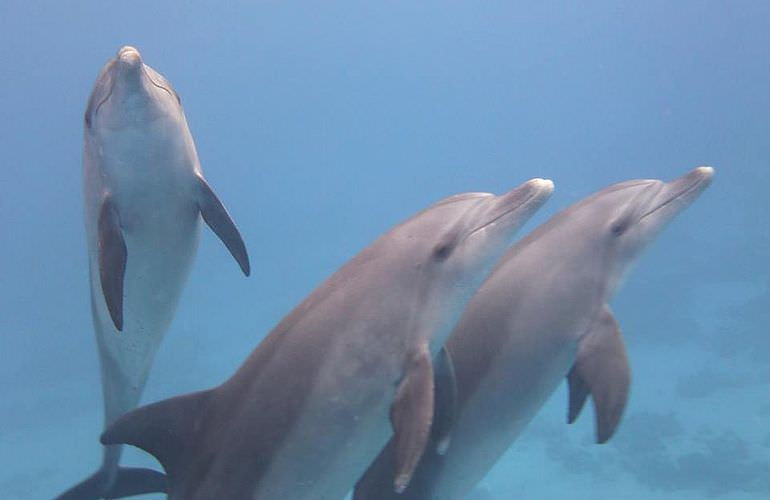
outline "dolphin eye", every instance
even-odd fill
[[[443,242],[435,246],[433,250],[433,255],[434,259],[441,261],[445,260],[452,252],[454,248],[454,244]]]
[[[614,236],[619,236],[626,232],[626,231],[630,225],[630,218],[624,218],[620,220],[613,223],[611,227],[611,231]]]

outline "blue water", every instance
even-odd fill
[[[167,76],[181,95],[206,175],[238,223],[252,255],[252,277],[246,280],[216,238],[207,230],[175,320],[160,351],[143,400],[150,401],[218,384],[232,372],[263,335],[321,280],[387,228],[438,198],[461,191],[503,192],[531,177],[553,178],[557,192],[528,228],[565,206],[610,183],[631,178],[673,178],[702,163],[718,170],[712,187],[669,227],[643,258],[612,306],[625,334],[633,370],[632,396],[623,424],[609,445],[593,445],[590,411],[572,428],[563,423],[567,397],[561,388],[481,486],[477,499],[747,499],[770,498],[770,339],[769,206],[770,173],[770,2],[538,2],[537,6],[500,2],[68,2],[6,0],[0,3],[0,343],[0,499],[47,499],[91,473],[100,459],[101,393],[89,308],[81,188],[82,113],[97,71],[123,43],[138,46],[147,62]],[[132,448],[124,462],[155,466],[153,459]]]

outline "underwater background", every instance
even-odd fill
[[[388,228],[443,196],[467,190],[501,193],[534,176],[554,179],[557,191],[520,236],[562,208],[611,183],[632,178],[672,179],[703,163],[717,168],[713,184],[648,250],[612,304],[628,345],[633,373],[631,400],[616,436],[607,445],[594,445],[592,408],[573,427],[565,424],[567,394],[562,386],[482,484],[473,499],[770,499],[770,224],[770,3],[764,1],[426,2],[110,2],[0,1],[0,427],[0,499],[49,499],[89,475],[101,460],[102,392],[90,315],[81,184],[82,118],[88,96],[99,69],[124,43],[138,47],[146,63],[164,74],[180,94],[206,175],[240,228],[252,258],[252,276],[246,279],[207,227],[175,319],[160,350],[142,401],[147,402],[215,385],[226,379],[271,328],[330,273]],[[148,455],[128,446],[122,463],[159,467]]]

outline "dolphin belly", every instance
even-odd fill
[[[102,294],[96,259],[91,258],[91,289],[94,325],[99,352],[104,386],[106,424],[137,405],[158,348],[171,322],[197,248],[200,231],[200,225],[197,214],[191,213],[186,217],[177,217],[175,224],[160,224],[145,231],[140,230],[126,234],[129,256],[125,276],[124,303],[124,331],[116,332]]]
[[[348,388],[345,393],[320,391],[312,397],[278,452],[272,459],[269,467],[257,486],[254,498],[265,499],[286,497],[298,500],[341,500],[351,488],[351,479],[360,476],[365,470],[368,463],[387,442],[392,433],[387,411],[394,392],[392,385],[383,379],[367,381],[366,387]]]
[[[551,349],[534,352],[518,351],[497,363],[474,393],[463,405],[463,411],[457,418],[456,426],[452,433],[450,448],[464,451],[435,457],[440,465],[436,469],[435,489],[431,498],[445,500],[464,499],[506,451],[531,421],[542,406],[562,381],[575,361],[575,343],[565,342]]]

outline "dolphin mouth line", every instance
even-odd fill
[[[156,82],[152,77],[147,71],[144,63],[140,63],[142,64],[142,71],[147,78],[153,86],[163,90],[179,102],[179,98],[175,94],[174,92],[162,85]],[[104,103],[108,101],[112,94],[115,86],[115,82],[113,81],[109,91],[106,95],[97,105],[94,110],[93,115],[94,116],[97,114],[100,108]],[[109,64],[113,65],[117,62],[114,60]],[[112,65],[109,70],[111,71]]]
[[[170,89],[162,85],[155,81],[152,77],[147,71],[144,63],[142,66],[142,70],[152,84],[158,88],[163,90],[171,96],[179,101],[179,97]]]
[[[110,86],[109,91],[105,96],[95,107],[92,114],[95,117],[98,112],[100,107],[109,99],[112,93],[114,86],[114,80]],[[116,60],[112,60],[109,64],[110,64],[109,68],[107,69],[107,73],[111,72]]]
[[[702,183],[704,179],[699,179],[690,185],[678,192],[674,194],[659,205],[651,209],[641,216],[639,220],[642,220],[648,216],[653,214],[659,210],[665,207],[674,201],[683,197],[696,190]]]
[[[477,232],[482,230],[514,212],[522,207],[526,205],[539,195],[539,193],[533,193],[524,200],[512,207],[504,211],[504,212],[470,231],[463,239],[464,240],[470,237]]]

